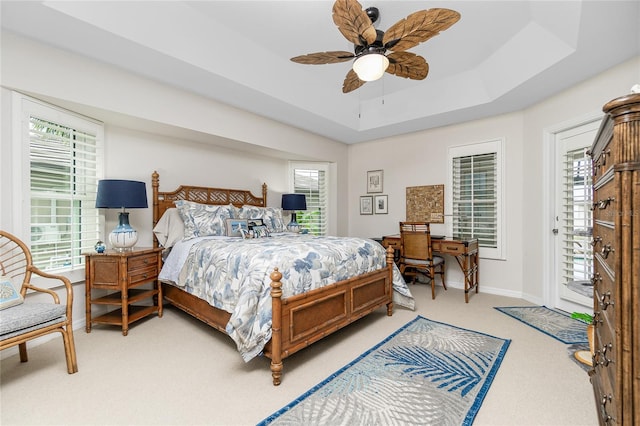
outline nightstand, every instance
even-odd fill
[[[92,324],[100,324],[121,325],[124,337],[128,334],[130,324],[155,312],[162,318],[162,288],[158,278],[161,266],[161,248],[135,248],[131,251],[122,252],[108,250],[103,253],[85,253],[86,278],[85,285],[86,307],[86,332],[90,334]],[[98,305],[119,306],[93,319],[91,315],[92,305]],[[103,289],[108,291],[106,295],[94,298],[92,294],[95,289]],[[148,283],[152,283],[151,288],[137,288]],[[148,300],[152,303],[137,304]]]

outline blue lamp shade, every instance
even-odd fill
[[[138,240],[137,231],[130,226],[129,221],[129,213],[124,210],[127,208],[148,208],[145,182],[125,180],[106,179],[98,181],[98,186],[96,200],[96,208],[122,209],[119,215],[119,225],[109,234],[109,240],[113,248],[118,251],[130,251]]]
[[[299,224],[297,223],[296,216],[296,210],[306,210],[306,199],[305,194],[282,194],[282,209],[285,210],[291,211],[291,220],[287,227],[290,232],[299,232],[300,230]]]

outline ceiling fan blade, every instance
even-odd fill
[[[348,93],[359,88],[360,87],[365,84],[365,81],[360,80],[354,70],[350,69],[345,78],[342,89],[343,93]]]
[[[383,44],[388,50],[397,51],[402,51],[407,50],[437,35],[442,31],[446,30],[460,19],[460,14],[453,10],[441,8],[432,9],[419,11],[411,14],[406,18],[399,21],[386,31],[383,38]]]
[[[321,64],[329,64],[343,62],[353,59],[355,55],[353,53],[345,51],[329,51],[327,52],[320,52],[297,56],[290,59],[291,61],[302,64],[310,64],[314,65]]]
[[[421,80],[426,78],[429,68],[428,64],[424,58],[410,52],[393,52],[386,56],[389,60],[389,65],[386,72],[397,76],[417,80]]]
[[[345,38],[356,45],[369,45],[375,42],[377,34],[371,20],[358,1],[354,0],[336,0],[333,7],[333,20],[336,25]]]

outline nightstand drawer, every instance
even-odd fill
[[[139,269],[129,273],[129,284],[132,285],[138,283],[150,281],[156,279],[158,274],[157,265],[152,266],[145,269]]]
[[[146,269],[152,266],[157,269],[158,259],[158,255],[154,253],[136,257],[129,259],[128,266],[128,270],[129,274],[133,274],[139,272],[136,270]]]

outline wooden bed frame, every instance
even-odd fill
[[[386,267],[376,271],[352,278],[302,294],[282,299],[281,282],[282,275],[276,266],[271,274],[272,320],[272,337],[265,347],[263,354],[272,360],[270,366],[274,385],[280,385],[283,367],[282,360],[294,353],[385,305],[389,317],[393,312],[392,292],[393,262],[393,250],[389,248],[386,255]],[[223,205],[232,204],[239,207],[245,204],[266,207],[267,185],[262,184],[262,197],[256,197],[250,191],[182,185],[172,192],[159,192],[159,174],[155,171],[152,175],[153,199],[153,223],[154,227],[168,208],[175,207],[174,202],[178,200],[192,201],[204,204]],[[190,294],[175,286],[162,283],[164,300],[224,333],[231,314],[211,306],[208,302]],[[154,238],[154,246],[158,247],[158,241]]]

